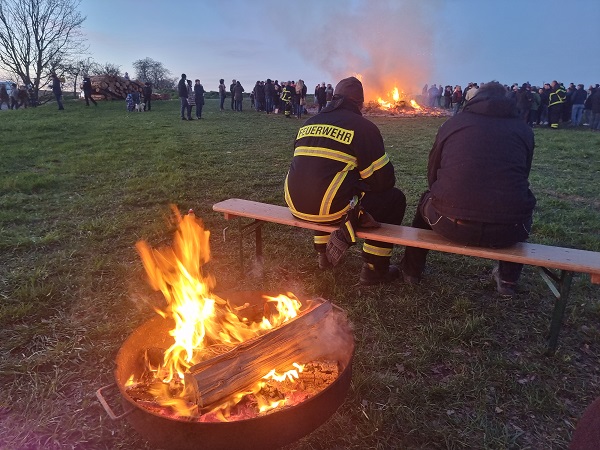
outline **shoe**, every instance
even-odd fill
[[[420,278],[415,276],[410,275],[402,271],[402,273],[403,281],[408,284],[415,285],[421,284],[420,283]]]
[[[399,265],[402,275],[403,281],[408,284],[416,285],[420,284],[421,278],[417,276],[410,275],[404,271],[404,255],[400,261]]]
[[[184,117],[181,117],[181,120],[188,120]]]
[[[319,269],[324,270],[328,269],[333,267],[333,264],[331,263],[327,257],[326,253],[322,252],[324,253],[319,252],[318,255],[318,265]]]
[[[390,265],[386,268],[382,269],[375,269],[372,265],[365,263],[362,268],[359,281],[361,285],[371,285],[387,283],[391,282],[398,278],[400,274],[400,271],[398,267],[394,265]]]
[[[499,267],[495,266],[492,272],[492,276],[496,283],[497,287],[497,292],[501,295],[505,297],[512,297],[516,295],[516,291],[515,289],[516,283],[504,281],[500,279],[499,271]]]

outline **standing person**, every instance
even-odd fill
[[[332,100],[334,95],[334,90],[331,84],[327,84],[325,92],[326,94],[326,106],[328,106]]]
[[[584,109],[585,100],[587,99],[587,92],[584,88],[584,84],[578,84],[576,88],[571,97],[572,105],[571,122],[571,126],[577,127],[581,125],[582,121],[582,117]]]
[[[549,83],[545,83],[543,87],[539,89],[538,93],[539,91],[541,101],[539,111],[538,121],[537,125],[548,125],[548,110],[549,96],[551,88]]]
[[[220,79],[219,82],[218,93],[219,91],[220,109],[222,112],[224,109],[224,103],[227,93],[226,87],[224,83],[224,79]]]
[[[296,115],[299,120],[302,116],[306,102],[306,88],[303,80],[299,79],[295,87],[296,97],[298,99],[298,103]]]
[[[191,113],[192,110],[195,105],[196,107],[194,88],[192,85],[192,80],[188,78],[187,83],[187,88],[188,96],[187,100],[188,104],[187,109],[187,116],[188,120],[193,120]]]
[[[144,111],[151,111],[152,90],[152,86],[150,82],[146,81],[144,84],[143,90],[144,102]]]
[[[593,92],[591,96],[591,114],[590,129],[593,131],[600,131],[600,88],[596,87]]]
[[[235,110],[241,112],[242,112],[243,104],[243,95],[244,89],[240,82],[238,80],[235,85],[234,90]]]
[[[90,106],[89,105],[90,100],[95,106],[97,106],[97,102],[91,97],[92,89],[91,80],[90,78],[86,73],[83,78],[82,87],[86,104],[86,106]]]
[[[267,114],[272,113],[274,108],[274,101],[273,101],[275,94],[275,89],[272,80],[268,78],[264,87],[265,99],[265,110]]]
[[[16,83],[12,83],[11,87],[10,100],[10,109],[18,109],[19,107],[19,101],[18,96],[19,92],[18,87]]]
[[[566,92],[558,82],[555,79],[551,84],[551,89],[549,93],[548,114],[548,120],[550,128],[554,129],[558,129],[562,114],[563,105],[566,99]]]
[[[327,102],[326,99],[326,87],[325,82],[323,82],[318,86],[316,95],[317,95],[318,108],[318,112],[321,112],[323,108],[325,108]]]
[[[520,118],[516,102],[506,96],[506,89],[498,82],[489,82],[482,86],[475,97],[468,102],[461,113],[447,120],[440,128],[429,156],[428,171],[428,189],[421,197],[411,226],[418,228],[431,229],[448,239],[462,244],[496,248],[507,247],[527,239],[532,225],[532,215],[536,200],[529,187],[528,177],[531,169],[534,147],[534,131]],[[492,273],[499,293],[505,296],[513,296],[523,265],[515,263],[500,261]],[[425,266],[428,250],[407,246],[401,266],[405,280],[414,283],[419,283]]]
[[[452,94],[451,101],[452,101],[453,109],[453,115],[459,114],[458,113],[463,102],[462,90],[460,85],[456,85]]]
[[[286,118],[291,118],[292,106],[292,100],[294,95],[290,81],[286,82],[282,82],[282,90],[280,102],[281,102],[281,106],[284,110],[284,114]]]
[[[235,108],[234,91],[237,83],[235,79],[233,79],[231,84],[229,88],[231,97],[231,108],[232,110],[236,110]]]
[[[182,74],[180,79],[178,83],[178,95],[180,99],[181,113],[181,120],[186,120],[186,118],[188,107],[188,92],[186,80],[186,74]]]
[[[52,90],[58,105],[58,110],[64,110],[64,107],[62,101],[62,93],[61,82],[56,73],[52,72]]]
[[[195,79],[194,94],[195,98],[194,98],[196,106],[196,115],[197,119],[201,119],[203,107],[205,102],[204,97],[205,91],[202,84],[201,84],[199,79]]]
[[[285,200],[292,214],[299,219],[317,223],[341,223],[341,228],[330,235],[322,232],[315,232],[314,243],[318,256],[319,267],[324,269],[338,263],[345,249],[355,241],[354,232],[355,220],[349,217],[367,219],[368,225],[377,226],[376,221],[401,225],[406,205],[405,194],[395,187],[394,168],[385,150],[382,136],[377,126],[362,116],[361,111],[364,100],[363,86],[355,76],[341,80],[337,85],[332,102],[318,114],[308,119],[296,135],[294,156],[285,181]],[[363,266],[360,275],[360,283],[366,285],[390,282],[399,276],[399,268],[390,264],[393,245],[366,239],[362,251]]]
[[[2,108],[2,106],[5,102],[7,106],[7,109],[10,109],[10,99],[5,85],[3,83],[0,87],[0,111]]]
[[[529,84],[524,83],[520,88],[516,90],[516,96],[517,106],[520,112],[520,116],[525,123],[529,123],[529,117],[532,101],[533,103],[533,98],[531,94]]]
[[[529,120],[528,124],[532,127],[539,123],[539,111],[541,103],[541,97],[538,91],[538,88],[534,86],[530,90],[532,98],[530,109]]]

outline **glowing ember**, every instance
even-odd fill
[[[204,229],[203,222],[191,213],[182,217],[177,209],[173,208],[177,230],[171,247],[153,249],[144,241],[137,242],[136,247],[141,257],[152,288],[162,293],[166,302],[164,309],[156,309],[157,313],[174,321],[175,326],[169,333],[175,342],[157,358],[146,354],[146,371],[139,379],[129,378],[126,385],[132,394],[140,403],[151,405],[147,408],[165,408],[165,415],[172,414],[176,417],[199,417],[198,405],[190,402],[190,388],[185,385],[185,375],[192,366],[226,352],[244,342],[262,335],[295,318],[302,308],[302,303],[292,294],[266,297],[265,315],[257,322],[240,317],[229,303],[210,291],[215,285],[215,279],[203,273],[203,266],[210,260],[209,240],[210,232]],[[305,366],[295,363],[286,372],[277,375],[275,368],[265,375],[263,380],[229,397],[211,412],[213,420],[228,420],[234,406],[246,398],[251,397],[250,403],[261,413],[286,404],[286,398],[281,395],[274,399],[264,395],[265,386],[275,383],[296,383]]]

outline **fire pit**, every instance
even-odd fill
[[[250,419],[231,422],[221,422],[207,423],[169,417],[147,410],[131,398],[126,385],[132,374],[140,376],[144,370],[144,350],[150,348],[165,348],[172,344],[173,339],[168,334],[173,325],[172,321],[156,316],[138,327],[126,340],[116,356],[115,384],[98,389],[97,395],[108,414],[115,420],[125,418],[138,433],[154,446],[172,449],[266,449],[277,448],[293,442],[315,430],[329,418],[344,401],[351,382],[352,357],[354,346],[351,340],[335,355],[339,365],[340,371],[338,378],[318,394],[295,406],[276,410],[266,415]],[[103,394],[114,387],[118,388],[124,413],[118,416],[109,406]],[[242,292],[232,301],[259,306],[261,299],[255,292]],[[335,308],[338,314],[344,314]]]
[[[191,213],[183,217],[174,209],[177,229],[172,247],[154,249],[142,241],[136,244],[152,287],[163,294],[165,307],[154,306],[159,315],[138,327],[123,344],[116,357],[115,382],[96,391],[99,401],[113,420],[125,419],[146,439],[155,446],[172,449],[195,449],[276,448],[294,441],[314,430],[332,415],[343,401],[350,384],[354,343],[351,328],[343,311],[321,298],[302,302],[290,293],[274,297],[252,292],[244,292],[221,296],[212,293],[215,278],[202,270],[210,255],[208,243],[209,234],[202,222]],[[104,396],[111,389],[118,389],[124,413],[116,415]]]

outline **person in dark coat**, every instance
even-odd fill
[[[181,107],[181,119],[186,121],[186,116],[188,108],[188,91],[187,84],[186,80],[187,78],[186,74],[182,74],[180,80],[178,84],[178,95],[180,99]]]
[[[240,82],[238,81],[237,81],[234,87],[233,94],[235,105],[235,110],[240,112],[242,111],[243,99],[243,95],[244,89]]]
[[[82,89],[84,93],[85,103],[86,101],[86,107],[90,105],[90,101],[96,106],[97,106],[97,102],[91,97],[92,91],[91,79],[88,75],[84,75],[82,85]]]
[[[326,97],[327,99],[326,87],[324,82],[323,82],[315,89],[315,93],[318,105],[318,112],[322,112],[320,111],[326,106],[327,102]]]
[[[152,94],[153,92],[151,83],[147,80],[144,84],[143,90],[144,104],[144,111],[151,111],[151,106]]]
[[[429,156],[428,171],[428,189],[421,197],[412,225],[417,228],[431,229],[448,239],[466,245],[496,248],[507,247],[527,239],[532,225],[532,215],[536,200],[529,187],[528,177],[531,169],[534,147],[534,135],[532,130],[520,117],[516,102],[506,96],[506,89],[500,83],[490,82],[481,87],[475,96],[465,105],[463,112],[447,120],[440,128]],[[510,296],[515,295],[515,286],[522,269],[522,264],[500,261],[493,273],[499,294]],[[427,249],[407,247],[401,265],[405,281],[416,283],[420,281],[426,260]]]
[[[196,108],[196,115],[197,119],[202,119],[202,110],[205,102],[204,97],[205,91],[202,84],[201,84],[199,79],[195,79],[194,92]]]
[[[61,82],[56,73],[52,73],[52,90],[58,105],[58,109],[60,110],[64,110],[64,107],[62,101],[62,93]]]

